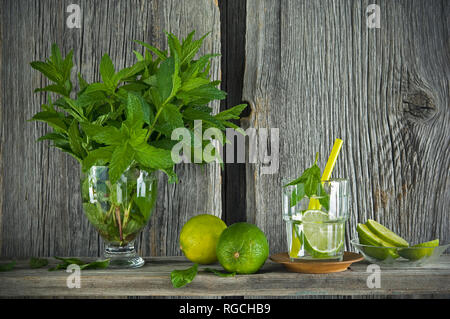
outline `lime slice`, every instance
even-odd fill
[[[439,239],[435,239],[435,240],[418,244],[413,246],[410,248],[406,248],[399,250],[399,255],[403,257],[412,261],[414,261],[427,257],[431,256],[433,254],[434,250],[435,249],[431,247],[435,247],[439,246]],[[423,248],[419,248],[418,250],[418,247],[425,247]]]
[[[296,228],[296,224],[293,223],[292,226],[292,238],[291,249],[289,253],[291,258],[297,258],[298,256],[298,254],[301,248],[301,239],[298,233]]]
[[[369,228],[370,231],[374,233],[377,237],[386,242],[391,246],[398,247],[407,247],[409,246],[408,242],[387,228],[374,220],[368,219],[368,220],[365,225]]]
[[[365,245],[377,246],[384,247],[390,247],[391,245],[378,237],[372,232],[369,229],[366,225],[362,224],[357,224],[357,230],[360,244]],[[399,257],[395,249],[391,249],[372,247],[364,247],[364,253],[370,256],[380,260],[384,260],[390,257],[395,259]]]
[[[312,257],[317,258],[325,258],[334,257],[336,253],[343,247],[344,241],[344,223],[333,223],[329,222],[328,214],[317,210],[309,210],[304,213],[302,219],[304,236],[305,240],[305,248]]]

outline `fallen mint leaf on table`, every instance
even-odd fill
[[[101,260],[88,263],[76,258],[70,258],[54,257],[54,258],[62,261],[62,263],[58,264],[54,267],[49,269],[49,271],[52,271],[62,269],[67,269],[68,265],[75,264],[79,266],[81,270],[88,269],[103,269],[108,267],[110,262],[110,259]]]
[[[110,263],[110,259],[105,259],[107,260],[101,260],[97,261],[82,265],[80,267],[81,270],[86,269],[104,269],[108,267]]]
[[[16,261],[12,261],[12,262],[5,264],[0,264],[0,272],[11,271],[14,267],[16,263]]]
[[[197,274],[198,270],[198,264],[194,264],[193,266],[187,269],[183,270],[175,270],[171,272],[171,278],[172,284],[174,288],[179,288],[184,286],[189,283],[194,279]]]
[[[213,273],[218,276],[223,277],[234,277],[236,274],[236,272],[228,273],[220,271],[215,269],[209,268],[205,268],[204,271]]]
[[[44,267],[48,265],[48,260],[46,258],[42,258],[32,257],[30,260],[30,267],[34,269],[40,268]]]

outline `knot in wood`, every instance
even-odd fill
[[[406,96],[403,100],[404,106],[404,111],[408,117],[410,119],[414,121],[426,121],[430,119],[435,115],[436,111],[436,107],[434,102],[432,98],[424,92],[420,91],[416,91],[408,94]]]

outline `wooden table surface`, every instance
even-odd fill
[[[200,271],[192,283],[184,287],[176,289],[172,287],[170,280],[170,272],[175,269],[184,269],[193,265],[183,257],[154,257],[146,258],[146,264],[143,268],[128,270],[113,269],[101,270],[81,270],[81,287],[69,289],[67,285],[67,279],[70,274],[63,270],[49,272],[47,268],[57,262],[50,257],[50,265],[40,269],[30,269],[28,260],[19,260],[12,271],[0,272],[0,296],[295,296],[324,295],[349,295],[353,296],[374,295],[419,295],[423,294],[450,295],[450,255],[444,255],[438,263],[420,268],[381,268],[381,287],[371,289],[366,285],[369,274],[366,269],[369,264],[364,261],[354,264],[345,272],[330,274],[310,274],[292,273],[285,271],[284,267],[268,260],[262,269],[256,274],[222,278],[210,273]],[[220,264],[208,267],[221,269]],[[199,266],[200,270],[206,266]],[[83,260],[92,260],[91,257]]]

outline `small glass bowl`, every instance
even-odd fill
[[[360,244],[358,239],[352,239],[351,243],[364,257],[369,262],[388,266],[399,267],[405,266],[406,267],[422,266],[428,264],[436,263],[441,255],[450,247],[450,244],[446,244],[435,247],[389,247],[375,246]]]

